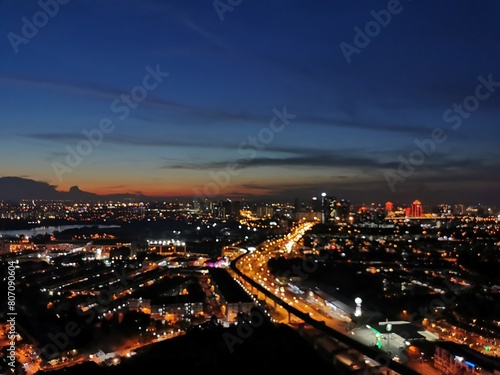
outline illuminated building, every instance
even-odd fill
[[[335,197],[330,197],[322,194],[322,203],[323,223],[334,223],[345,224],[349,222],[350,214],[350,204],[348,200],[342,199],[339,200]]]
[[[393,203],[391,202],[386,202],[385,205],[385,209],[387,213],[392,212],[393,210]]]
[[[407,216],[414,217],[422,217],[423,215],[423,210],[421,202],[418,200],[414,200],[410,208],[410,214]]]
[[[473,375],[477,374],[484,375],[492,375],[500,373],[500,364],[498,360],[492,357],[487,356],[470,348],[466,345],[448,341],[438,342],[434,355],[434,367],[446,374],[469,374]]]

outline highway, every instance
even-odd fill
[[[325,313],[308,295],[278,282],[267,268],[267,263],[270,258],[276,255],[286,256],[294,253],[295,247],[305,232],[316,223],[306,222],[293,229],[289,234],[280,239],[268,240],[258,246],[254,252],[243,254],[231,261],[230,267],[241,279],[264,296],[266,300],[272,301],[271,306],[278,305],[287,312],[282,320],[283,323],[289,323],[288,314],[295,316],[299,321],[307,324],[332,337],[342,343],[377,362],[385,365],[392,370],[402,375],[416,375],[420,373],[396,361],[383,351],[364,344],[352,337],[346,328],[346,324],[350,321],[349,317],[341,314],[331,315]]]

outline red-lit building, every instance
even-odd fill
[[[391,202],[386,202],[385,205],[385,211],[388,212],[388,213],[393,211],[393,203]]]
[[[414,200],[411,206],[410,216],[413,217],[422,217],[423,215],[423,210],[421,202],[418,200]]]

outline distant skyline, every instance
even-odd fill
[[[45,182],[67,192],[72,186],[100,195],[126,193],[166,197],[203,197],[309,199],[323,192],[355,202],[410,202],[417,198],[424,204],[460,202],[498,205],[500,186],[500,129],[497,124],[500,110],[500,30],[497,25],[500,4],[494,1],[445,3],[426,1],[331,1],[323,2],[289,1],[210,1],[110,0],[103,3],[92,0],[49,0],[22,2],[7,0],[0,2],[0,98],[1,104],[0,175],[21,177]]]

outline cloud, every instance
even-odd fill
[[[27,86],[31,89],[36,88],[40,89],[60,91],[66,93],[90,96],[96,98],[109,100],[110,104],[115,100],[120,98],[123,93],[129,91],[132,87],[126,89],[122,89],[92,85],[74,82],[68,82],[42,79],[30,77],[10,76],[0,75],[0,83],[22,86]],[[269,114],[264,117],[249,114],[220,110],[210,109],[163,99],[155,98],[150,94],[145,100],[141,102],[141,106],[147,106],[162,110],[175,110],[187,112],[196,116],[221,121],[259,121],[268,120]]]
[[[493,167],[481,161],[472,161],[449,161],[450,165],[458,165],[462,162],[463,170],[457,167],[449,168],[444,165],[439,168],[434,169],[430,167],[417,171],[398,186],[396,194],[391,191],[381,173],[365,173],[347,177],[331,173],[307,182],[301,180],[280,182],[279,180],[262,182],[255,181],[242,184],[234,191],[242,191],[249,190],[258,196],[266,195],[267,199],[272,200],[292,199],[296,197],[309,197],[316,196],[325,190],[330,195],[347,199],[353,202],[368,202],[375,201],[382,202],[389,200],[402,204],[409,203],[414,199],[425,196],[425,204],[436,204],[444,202],[453,203],[451,202],[471,203],[475,199],[479,202],[497,204],[498,187],[500,183],[500,164]],[[468,190],[468,200],[464,202],[463,195],[464,188]]]
[[[239,169],[267,167],[285,167],[298,168],[303,167],[349,169],[356,169],[363,172],[374,172],[382,174],[383,170],[396,170],[400,164],[399,155],[406,155],[395,150],[378,151],[356,148],[331,150],[293,147],[269,147],[260,153],[282,153],[286,155],[282,157],[267,157],[243,158],[219,161],[203,161],[164,165],[161,169],[179,169],[194,170],[223,169],[230,165],[234,168]],[[488,166],[488,160],[480,158],[472,159],[456,158],[443,153],[436,152],[421,165],[415,168],[419,174],[432,173],[448,173],[454,170],[466,170],[477,171],[478,166]]]
[[[113,134],[108,134],[103,139],[103,143],[139,147],[164,147],[213,148],[219,149],[224,148],[236,150],[236,145],[231,142],[222,142],[216,139],[212,140],[208,139],[200,135],[199,137],[193,136],[189,138],[172,138],[168,137],[160,138],[144,138]],[[47,132],[45,133],[21,133],[17,135],[24,138],[54,142],[74,144],[87,138],[80,132]]]
[[[140,105],[166,111],[178,111],[195,116],[203,120],[209,120],[234,124],[236,122],[245,122],[257,124],[268,124],[270,117],[269,113],[247,113],[240,111],[221,109],[207,108],[154,97],[151,93]],[[91,96],[96,99],[108,100],[110,104],[128,90],[123,89],[76,82],[51,80],[22,76],[14,76],[0,75],[0,83],[22,86],[27,86],[31,89],[35,88],[46,90],[57,91],[79,95]],[[368,122],[357,119],[353,116],[347,119],[334,115],[313,116],[305,114],[298,112],[296,122],[311,125],[318,125],[337,128],[368,130],[378,132],[408,133],[420,135],[430,130],[424,127],[402,124],[378,123],[372,119]],[[339,107],[340,112],[345,110]]]
[[[265,151],[270,152],[276,151],[293,154],[292,156],[278,157],[260,157],[243,159],[243,158],[227,161],[205,162],[165,165],[161,168],[168,169],[189,169],[194,170],[221,169],[226,167],[230,164],[239,169],[263,167],[318,167],[322,168],[327,167],[372,169],[386,167],[397,167],[397,162],[383,162],[372,157],[364,156],[359,155],[359,149],[345,150],[319,150],[305,149],[299,150],[292,148],[277,148],[275,149],[271,148]]]

